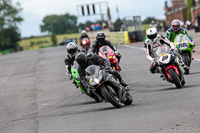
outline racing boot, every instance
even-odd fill
[[[122,86],[127,87],[128,85],[125,81],[121,80],[120,82]]]
[[[181,64],[181,66],[184,70],[184,74],[189,74],[189,70],[190,68],[184,64]]]
[[[165,80],[163,73],[161,76],[160,74],[160,78],[163,80]]]
[[[186,71],[185,72],[189,71],[190,67],[186,66],[182,61],[181,67],[184,67],[182,68]]]
[[[78,87],[78,86],[76,82],[74,81],[76,80],[73,80],[73,84],[77,89]]]
[[[181,54],[177,54],[177,55],[179,59],[179,63],[180,63],[182,68],[185,70],[185,74],[188,74],[189,72],[190,67],[189,67],[186,65],[185,64],[183,61],[181,56],[179,55]]]

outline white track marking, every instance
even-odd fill
[[[146,51],[145,48],[141,48],[128,45],[122,45],[129,48],[140,50],[145,51]],[[200,59],[193,59],[196,61],[200,61]]]

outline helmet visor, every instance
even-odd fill
[[[172,26],[175,31],[178,31],[180,27],[179,25],[174,26],[176,25]]]
[[[104,38],[97,38],[98,41],[104,41],[106,39]]]
[[[67,50],[70,55],[71,53],[71,55],[76,53],[77,51],[77,49],[76,48],[72,48]]]
[[[153,39],[157,37],[157,33],[156,33],[152,35],[147,35],[148,38],[152,40]]]

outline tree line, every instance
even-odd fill
[[[1,51],[9,49],[13,51],[17,51],[21,49],[20,48],[17,42],[19,42],[21,38],[21,34],[20,36],[18,25],[23,21],[23,19],[20,13],[22,12],[22,7],[21,9],[20,3],[13,4],[11,0],[0,0],[0,51]],[[94,22],[90,21],[86,21],[85,23],[81,23],[77,26],[77,16],[69,14],[70,13],[64,13],[66,14],[56,15],[48,15],[44,17],[41,24],[40,25],[40,31],[42,32],[46,32],[53,37],[58,34],[75,33],[77,33],[79,28],[80,29],[82,30],[86,27],[90,27],[91,25],[92,24],[97,23],[102,24],[102,21],[98,21]],[[116,31],[120,31],[120,29],[123,24],[123,20],[119,19],[118,19],[114,22],[115,30]],[[156,19],[154,18],[148,17],[150,18],[145,19],[143,23],[149,23],[150,21]]]
[[[0,51],[10,49],[14,51],[18,51],[20,49],[18,44],[17,43],[19,40],[20,42],[20,34],[18,31],[18,25],[22,20],[23,22],[23,18],[19,15],[22,9],[20,6],[20,5],[18,2],[16,5],[12,5],[12,4],[11,0],[0,0]]]

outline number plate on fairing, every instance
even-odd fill
[[[160,56],[159,61],[160,62],[164,64],[168,64],[170,60],[170,54],[162,54],[162,56]]]
[[[179,43],[178,46],[179,49],[182,50],[187,49],[188,48],[188,44],[186,43]]]

